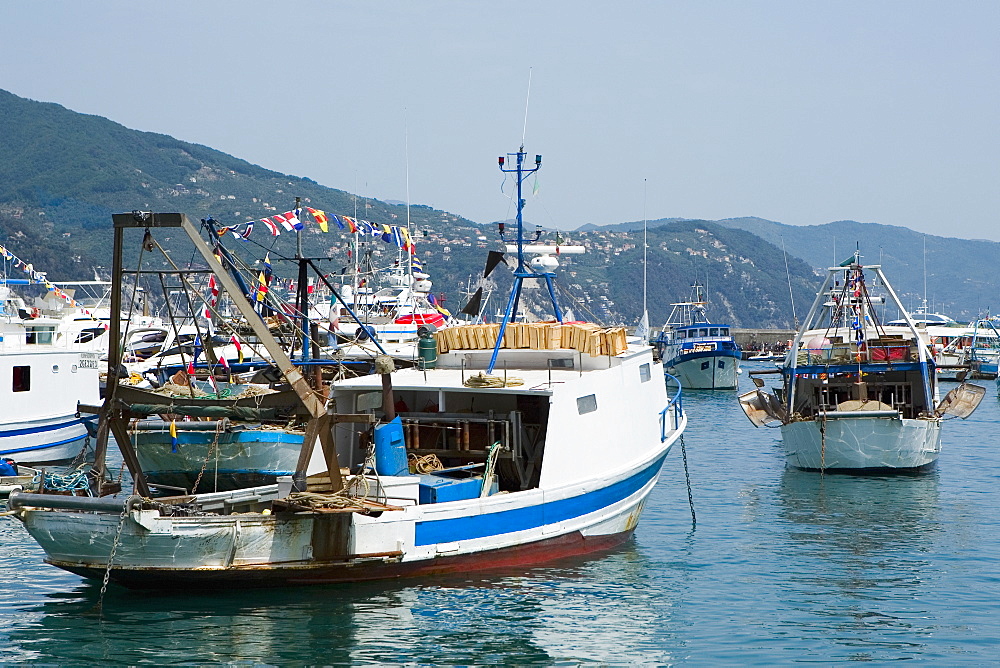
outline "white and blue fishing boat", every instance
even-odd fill
[[[439,355],[422,368],[394,371],[389,357],[380,358],[377,375],[333,381],[328,402],[261,332],[261,337],[305,413],[305,434],[295,474],[266,487],[149,500],[143,472],[127,447],[122,452],[137,483],[133,495],[74,498],[14,493],[8,504],[45,551],[49,563],[78,574],[140,588],[303,585],[529,565],[604,550],[624,542],[633,532],[669,451],[687,426],[679,391],[669,397],[651,347],[644,340],[626,338],[624,329],[564,322],[554,292],[555,253],[538,262],[525,262],[521,213],[523,180],[540,167],[540,155],[529,168],[523,148],[511,156],[515,165],[500,168],[516,175],[518,210],[517,261],[512,292],[501,324],[452,326],[438,339]],[[116,231],[182,227],[251,323],[253,310],[184,216],[177,214],[129,214],[115,217]],[[513,323],[524,280],[544,281],[552,298],[554,322]],[[122,433],[125,425],[114,396],[104,403],[112,433]],[[323,477],[306,477],[308,463],[319,459],[326,464]]]
[[[66,463],[78,457],[86,446],[92,426],[78,414],[78,402],[96,403],[99,392],[99,356],[89,345],[76,342],[75,337],[67,337],[60,326],[60,320],[42,315],[37,308],[30,308],[4,284],[0,286],[0,457],[8,457],[26,465]]]
[[[986,390],[964,382],[941,399],[933,359],[921,332],[911,319],[878,265],[862,267],[858,252],[841,266],[831,268],[802,327],[797,333],[790,351],[778,369],[750,372],[758,389],[739,396],[740,405],[755,426],[780,425],[787,465],[806,470],[872,473],[913,472],[932,468],[941,453],[941,430],[946,417],[967,417],[976,409]],[[873,304],[883,302],[883,298],[870,295],[864,270],[873,271],[907,324],[903,326],[882,325]],[[773,393],[763,390],[765,374],[779,374],[781,385]]]
[[[965,362],[969,367],[973,378],[993,379],[998,377],[998,370],[1000,370],[1000,330],[998,330],[998,321],[994,318],[982,318],[974,321],[969,327],[971,331],[969,335],[970,340],[965,348]]]
[[[730,325],[709,322],[706,316],[706,302],[703,298],[701,285],[696,283],[693,287],[694,295],[692,301],[673,303],[670,315],[654,343],[667,372],[677,378],[685,389],[737,389],[742,352],[731,333]]]

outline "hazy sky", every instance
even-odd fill
[[[817,224],[844,219],[899,225],[939,235],[1000,240],[1000,2],[837,1],[533,2],[424,1],[304,2],[216,1],[106,2],[0,0],[0,87],[19,95],[110,118],[127,126],[210,146],[265,167],[378,199],[404,200],[408,198],[485,223],[512,215],[495,159],[521,144],[530,67],[532,74],[524,149],[544,156],[538,191],[525,212],[531,221],[562,228],[664,217],[722,218],[753,215],[791,224]]]

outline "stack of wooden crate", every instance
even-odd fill
[[[505,331],[502,344],[502,348],[543,350],[572,349],[592,355],[620,355],[627,347],[625,327],[604,328],[590,323],[535,322],[531,323],[509,323]],[[478,325],[459,325],[439,330],[436,335],[439,354],[452,350],[471,350],[492,348],[499,333],[499,324],[482,324]]]

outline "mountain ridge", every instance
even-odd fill
[[[95,268],[105,273],[110,259],[110,217],[113,212],[135,210],[181,211],[193,219],[213,217],[223,225],[241,224],[292,209],[297,196],[305,205],[390,226],[410,219],[419,254],[453,312],[465,302],[463,284],[476,284],[487,250],[501,250],[503,243],[494,224],[481,224],[433,207],[358,197],[346,191],[320,185],[311,179],[279,173],[211,148],[156,133],[134,130],[99,116],[81,114],[51,102],[34,102],[0,90],[0,147],[7,159],[0,164],[0,232],[11,249],[27,257],[51,257],[50,276],[64,270],[69,278],[92,277]],[[709,280],[713,317],[744,326],[785,326],[793,321],[789,290],[800,310],[809,307],[817,281],[816,271],[861,243],[866,263],[879,246],[890,278],[910,305],[921,305],[924,279],[929,279],[930,302],[956,317],[969,319],[990,306],[987,299],[1000,291],[1000,278],[967,269],[1000,261],[1000,244],[923,235],[904,228],[845,220],[817,226],[792,226],[752,216],[713,221],[668,217],[646,222],[652,234],[648,269],[652,321],[665,317],[661,305],[685,299],[692,281]],[[557,286],[604,322],[634,324],[641,314],[641,221],[603,225],[586,225],[572,231],[544,231],[542,242],[583,243],[589,250],[584,256],[564,256]],[[352,262],[352,253],[370,253],[378,267],[392,266],[397,249],[368,239],[356,250],[347,235],[335,229],[324,235],[311,223],[302,235],[304,252],[324,259],[333,274]],[[294,255],[294,234],[271,239],[260,229],[251,241],[278,257]],[[509,274],[495,276],[498,290],[509,283]],[[928,272],[922,272],[923,245],[927,244]],[[542,299],[535,305],[530,289],[525,299],[541,313]]]

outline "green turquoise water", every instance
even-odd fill
[[[915,477],[822,476],[785,469],[777,430],[754,429],[739,410],[733,392],[692,392],[685,395],[691,423],[685,437],[698,522],[692,531],[680,449],[670,455],[632,541],[605,556],[532,569],[434,579],[303,589],[150,595],[110,587],[99,615],[94,609],[100,587],[44,564],[41,552],[15,520],[0,520],[0,662],[57,665],[323,665],[377,663],[469,664],[473,663],[754,665],[913,660],[945,665],[992,665],[1000,654],[1000,591],[997,452],[1000,410],[991,380],[987,398],[972,419],[945,424],[943,455],[935,472]]]

